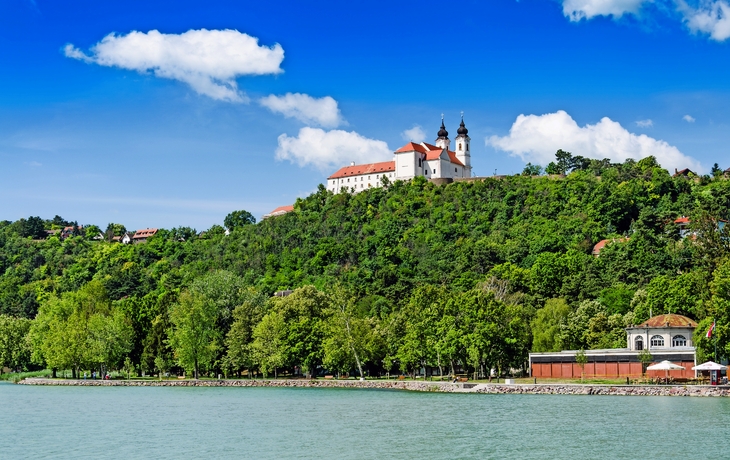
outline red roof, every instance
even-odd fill
[[[147,229],[137,230],[134,235],[132,239],[137,239],[148,238],[152,236],[157,233],[158,229],[156,228],[145,228]]]
[[[683,224],[688,224],[690,223],[690,219],[687,217],[682,217],[677,219],[673,222],[676,224],[682,225]]]
[[[640,324],[638,327],[655,327],[659,328],[664,327],[688,327],[697,328],[697,323],[693,320],[683,315],[671,314],[661,315],[655,316]]]
[[[404,152],[417,151],[421,153],[427,153],[427,149],[422,145],[411,142],[407,143],[407,144],[395,151],[395,153],[400,153]],[[437,147],[430,146],[430,147],[437,148]]]
[[[434,160],[439,159],[442,153],[443,153],[443,149],[437,148],[438,149],[428,151],[426,155],[426,160]],[[455,152],[451,151],[448,151],[448,156],[451,163],[457,164],[461,166],[464,166],[462,162],[455,157]]]
[[[395,161],[389,161],[387,162],[383,162],[368,164],[349,166],[343,167],[328,178],[331,179],[354,176],[365,174],[371,174],[395,171]]]
[[[290,212],[294,210],[294,206],[292,205],[284,205],[286,206],[282,206],[278,207],[269,213],[271,215],[278,213],[285,213]]]
[[[628,238],[620,238],[618,239],[605,239],[598,242],[594,247],[592,251],[593,256],[594,255],[598,255],[603,248],[609,243],[616,242],[616,241],[621,242],[629,241],[628,240]]]

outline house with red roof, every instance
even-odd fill
[[[409,142],[395,151],[393,160],[389,161],[357,165],[353,163],[338,170],[327,179],[327,189],[336,193],[344,190],[351,191],[356,193],[368,189],[381,186],[384,178],[390,181],[399,180],[409,180],[420,175],[429,179],[443,179],[466,178],[471,177],[470,148],[470,138],[462,117],[455,141],[455,150],[451,150],[451,142],[442,117],[442,122],[434,144]]]
[[[158,228],[147,228],[145,229],[137,230],[132,237],[133,244],[136,244],[146,242],[147,240],[158,232]],[[121,241],[124,243],[124,240]]]
[[[282,206],[278,207],[269,213],[262,216],[263,219],[283,215],[287,213],[291,212],[295,209],[293,205],[284,205],[286,206]]]

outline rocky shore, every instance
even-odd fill
[[[232,380],[88,380],[29,378],[17,383],[25,385],[83,386],[141,386],[164,387],[277,387],[300,388],[351,388],[418,391],[431,392],[500,394],[541,394],[643,396],[677,396],[726,397],[730,396],[730,386],[692,386],[670,385],[602,385],[580,384],[490,384],[404,381],[390,380],[311,380],[307,379],[285,380],[250,380],[246,379]]]

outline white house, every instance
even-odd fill
[[[350,191],[358,192],[372,188],[382,186],[383,176],[390,181],[399,180],[408,180],[418,176],[423,176],[429,179],[441,179],[466,178],[471,177],[471,162],[470,139],[462,117],[455,141],[455,150],[451,150],[451,143],[442,118],[442,123],[434,145],[423,142],[419,143],[410,142],[395,151],[393,161],[357,165],[353,163],[349,166],[341,168],[327,179],[327,189],[336,193],[344,189]]]

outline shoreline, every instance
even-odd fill
[[[250,380],[244,379],[224,380],[86,380],[35,378],[28,378],[16,383],[23,385],[50,386],[92,386],[155,387],[241,387],[300,388],[341,388],[374,389],[451,393],[514,394],[604,395],[623,396],[675,396],[698,397],[730,397],[730,386],[684,385],[610,385],[588,384],[505,384],[473,383],[428,382],[385,380],[311,380],[307,379],[287,380]]]

